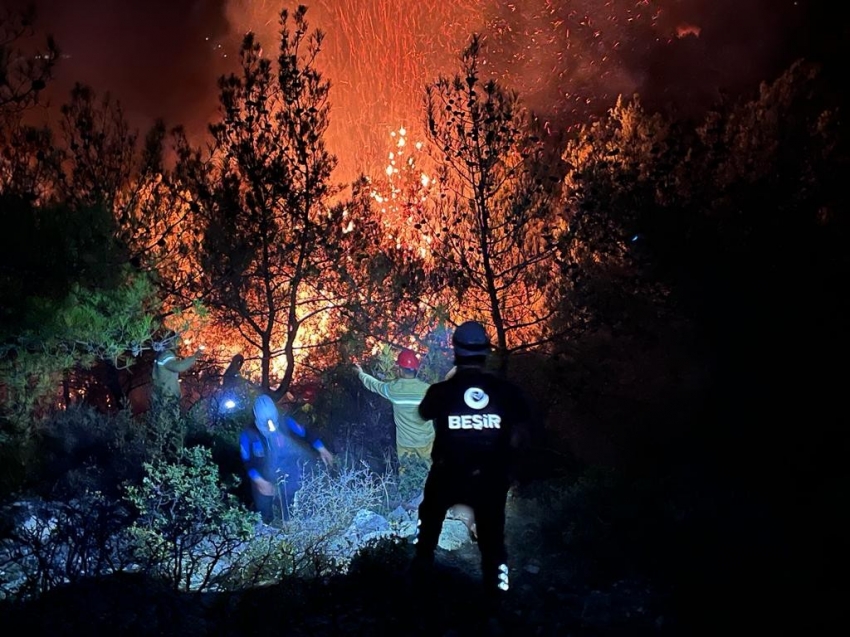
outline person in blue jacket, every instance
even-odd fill
[[[284,414],[282,427],[279,411],[272,398],[264,393],[255,399],[253,406],[254,422],[242,431],[239,442],[242,461],[251,484],[251,491],[255,507],[267,525],[274,519],[275,510],[278,506],[283,520],[289,519],[294,496],[300,486],[301,472],[298,463],[299,455],[293,447],[298,443],[292,439],[292,435],[307,441],[317,453],[326,466],[333,464],[334,458],[319,438],[312,436],[290,416]]]

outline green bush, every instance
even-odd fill
[[[177,461],[182,455],[185,437],[188,426],[187,420],[182,413],[179,399],[175,397],[154,395],[151,398],[150,409],[146,412],[144,421],[145,427],[145,446],[149,453],[148,459],[152,461]]]
[[[266,533],[258,532],[234,555],[229,567],[217,580],[218,589],[236,591],[259,587],[278,583],[288,578],[304,574],[303,569],[299,569],[299,561],[294,546],[279,533],[271,529]]]
[[[140,486],[130,485],[127,489],[127,498],[139,512],[138,518],[129,530],[134,556],[142,571],[166,581],[177,590],[206,590],[215,585],[217,573],[225,560],[232,558],[243,544],[253,537],[258,517],[245,509],[220,481],[218,468],[212,461],[210,451],[201,446],[184,449],[178,462],[157,461],[145,464],[146,475]]]
[[[31,436],[23,434],[17,425],[4,417],[0,416],[0,501],[4,501],[20,491],[30,480],[36,465],[35,459],[39,457],[37,441]]]
[[[402,502],[408,502],[421,494],[430,469],[430,464],[427,460],[417,457],[406,456],[399,460],[398,485],[398,495]]]
[[[37,489],[47,495],[64,499],[75,497],[87,491],[97,491],[111,497],[120,496],[120,484],[141,479],[143,462],[146,458],[144,431],[127,406],[113,414],[105,414],[88,405],[80,404],[56,412],[43,424],[39,438],[40,463]]]

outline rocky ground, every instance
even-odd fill
[[[534,500],[517,497],[509,502],[508,531],[512,586],[499,608],[492,608],[481,595],[478,545],[470,542],[453,551],[438,550],[436,572],[424,586],[413,585],[407,574],[413,548],[406,540],[380,551],[367,551],[347,575],[316,581],[283,584],[267,588],[226,594],[178,594],[138,577],[123,575],[55,591],[23,607],[3,609],[8,621],[25,626],[30,633],[49,635],[179,635],[183,637],[210,635],[291,635],[295,637],[342,635],[395,635],[457,637],[464,635],[537,635],[544,636],[659,635],[676,634],[676,619],[665,588],[637,577],[595,576],[584,559],[551,533],[544,532]]]

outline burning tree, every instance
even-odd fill
[[[373,177],[363,177],[353,184],[349,208],[352,220],[347,229],[356,237],[352,243],[365,249],[353,251],[345,256],[346,274],[352,291],[346,317],[353,333],[363,337],[363,342],[351,343],[353,356],[363,355],[357,348],[374,348],[379,342],[420,351],[429,347],[432,332],[442,323],[440,308],[435,306],[427,274],[430,264],[428,247],[418,227],[418,220],[427,204],[430,194],[430,182],[419,160],[424,159],[422,141],[408,143],[406,128],[390,133],[392,144],[384,171]]]
[[[461,57],[461,72],[452,79],[441,77],[426,90],[428,136],[441,167],[438,174],[440,192],[433,210],[422,218],[422,228],[429,238],[438,280],[445,280],[455,292],[461,316],[479,319],[493,327],[504,365],[508,353],[542,343],[551,314],[557,248],[555,238],[562,229],[552,214],[559,181],[550,169],[549,158],[541,138],[534,135],[534,118],[520,107],[516,94],[503,89],[495,80],[483,81],[479,71],[480,39],[475,35]]]
[[[203,229],[199,270],[195,284],[215,318],[232,328],[261,355],[261,384],[268,389],[272,380],[272,360],[282,356],[286,364],[277,393],[285,392],[293,377],[298,349],[326,345],[327,339],[309,340],[316,335],[324,336],[326,319],[346,300],[338,285],[338,264],[345,236],[345,207],[330,203],[336,192],[330,178],[337,159],[327,151],[323,138],[329,119],[329,83],[315,67],[324,36],[320,30],[309,31],[305,7],[299,6],[291,16],[287,9],[280,14],[281,37],[276,69],[251,32],[245,36],[240,53],[240,72],[220,79],[220,121],[209,128],[214,142],[209,157],[183,140],[178,145],[179,165],[178,176]]]

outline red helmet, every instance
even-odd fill
[[[416,355],[410,349],[403,349],[399,354],[397,358],[397,365],[401,368],[414,371],[418,370],[419,365],[419,361]]]

